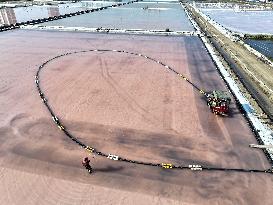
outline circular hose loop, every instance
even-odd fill
[[[138,161],[121,157],[117,155],[111,154],[107,154],[99,151],[93,147],[87,145],[71,134],[65,127],[50,106],[48,102],[45,94],[42,90],[40,84],[40,71],[50,62],[56,59],[60,58],[64,56],[71,55],[79,53],[94,52],[115,52],[128,54],[141,57],[154,62],[162,66],[163,68],[168,70],[175,74],[179,77],[184,80],[203,95],[207,94],[187,78],[182,74],[181,74],[174,69],[167,65],[155,59],[140,53],[131,52],[123,50],[98,49],[97,49],[93,49],[89,50],[84,50],[65,53],[54,57],[41,64],[36,72],[35,81],[38,93],[43,103],[47,109],[57,127],[69,138],[77,144],[83,148],[89,153],[93,153],[99,156],[107,158],[116,161],[122,161],[128,163],[132,163],[147,166],[159,167],[165,169],[178,169],[196,171],[214,171],[237,172],[249,172],[273,174],[273,168],[263,170],[257,169],[228,168],[213,167],[209,167],[203,166],[197,164],[183,165],[176,165],[169,163],[155,163]]]

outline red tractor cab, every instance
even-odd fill
[[[227,115],[228,115],[229,109],[229,105],[231,101],[230,95],[225,91],[224,91],[215,90],[208,94],[207,95],[207,103],[211,110],[214,114]]]

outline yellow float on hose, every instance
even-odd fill
[[[173,168],[173,165],[171,164],[162,163],[162,167],[166,169],[170,169]]]
[[[87,146],[85,149],[89,152],[91,153],[94,152],[95,149],[91,147]]]
[[[64,130],[64,126],[60,125],[58,125],[58,127],[60,130]]]

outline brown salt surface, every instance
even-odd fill
[[[117,49],[144,54],[163,62],[189,77],[199,86],[207,90],[218,89],[227,90],[200,40],[196,37],[167,37],[93,34],[84,33],[23,31],[22,30],[0,33],[0,94],[0,204],[159,204],[272,204],[273,176],[264,174],[225,172],[194,172],[179,170],[168,170],[108,160],[97,156],[91,157],[95,174],[89,175],[81,166],[81,158],[87,154],[57,129],[39,97],[35,87],[34,78],[38,66],[50,58],[65,52],[92,49]],[[85,143],[104,152],[119,155],[126,158],[148,162],[182,164],[180,165],[197,164],[216,167],[264,169],[270,166],[262,152],[248,148],[249,143],[256,143],[255,137],[232,99],[231,116],[226,118],[215,116],[209,111],[203,98],[188,84],[160,65],[141,57],[123,53],[99,52],[90,52],[66,56],[50,62],[41,72],[41,86],[47,97],[49,103],[69,131]]]

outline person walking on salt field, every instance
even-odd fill
[[[82,161],[82,164],[87,170],[90,174],[94,171],[93,170],[90,164],[90,161],[88,157],[84,157]]]

